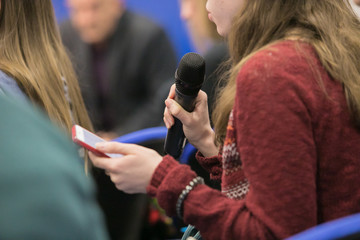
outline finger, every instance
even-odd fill
[[[168,98],[173,99],[174,99],[175,95],[175,92],[176,86],[177,85],[173,84],[170,89],[169,93]]]
[[[207,102],[208,95],[207,97],[207,95],[204,91],[200,90],[197,97],[199,101],[206,101]]]
[[[105,153],[115,153],[125,155],[136,153],[137,150],[139,146],[134,144],[129,144],[112,141],[108,142],[105,142],[97,143],[95,148]]]
[[[111,168],[112,163],[109,160],[109,158],[99,157],[91,152],[89,152],[89,157],[94,165],[95,166],[102,169],[107,169]]]
[[[164,111],[164,115],[163,119],[165,124],[168,129],[174,124],[174,119],[170,112],[168,111],[167,106]]]
[[[189,116],[189,113],[185,110],[175,101],[171,99],[167,99],[165,102],[166,106],[168,110],[171,114],[172,115],[177,118],[183,123],[186,124],[188,120]]]
[[[170,129],[171,128],[171,124],[169,122],[164,115],[163,120],[167,129]]]
[[[201,111],[205,109],[207,109],[208,103],[207,104],[208,98],[208,97],[206,93],[200,90],[196,98],[195,103],[195,108]]]
[[[125,189],[124,190],[122,185],[124,184],[120,183],[117,183],[119,184],[115,184],[115,186],[118,190],[122,191],[126,190]]]

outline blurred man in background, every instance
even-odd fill
[[[66,0],[71,18],[60,26],[63,42],[70,52],[79,78],[80,87],[91,119],[98,134],[106,139],[111,139],[123,134],[144,128],[156,126],[162,123],[164,104],[156,105],[152,101],[160,85],[167,81],[171,81],[176,68],[176,59],[175,52],[167,36],[162,28],[145,17],[137,15],[127,10],[124,0]],[[103,172],[95,169],[94,176],[97,182],[99,191],[98,195],[99,201],[105,213],[111,239],[139,239],[141,225],[145,215],[147,197],[140,195],[128,195],[117,190]]]
[[[163,116],[149,115],[149,101],[152,97],[161,83],[170,79],[174,74],[176,67],[176,58],[174,50],[164,30],[149,19],[135,14],[127,10],[124,0],[66,0],[70,13],[70,20],[65,22],[61,26],[61,32],[64,43],[69,50],[73,58],[86,104],[96,130],[101,131],[103,136],[111,138],[143,128],[158,125]]]

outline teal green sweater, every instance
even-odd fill
[[[107,239],[107,234],[104,229],[103,218],[97,205],[94,193],[94,187],[91,179],[85,176],[82,160],[78,157],[74,145],[53,126],[48,119],[28,104],[24,103],[20,104],[0,94],[0,165],[0,239],[50,239],[55,240],[84,239]]]

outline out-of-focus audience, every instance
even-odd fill
[[[155,107],[149,104],[160,84],[170,79],[174,74],[176,66],[176,58],[174,49],[163,28],[148,18],[126,9],[126,0],[66,0],[70,15],[70,19],[62,23],[60,28],[64,44],[68,49],[75,65],[85,102],[96,131],[105,138],[113,138],[117,136],[147,127],[157,126],[161,121],[161,116],[154,116],[151,110]]]

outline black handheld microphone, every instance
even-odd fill
[[[174,100],[180,104],[186,111],[191,112],[195,109],[195,100],[202,85],[204,80],[205,72],[205,60],[199,55],[195,53],[188,53],[183,56],[175,73],[175,81],[176,87],[175,92],[175,96]],[[181,121],[174,117],[175,121],[174,125],[168,130],[167,135],[165,141],[164,149],[165,153],[170,155],[175,158],[177,158],[181,155],[185,142],[185,136],[183,131],[183,127]]]

